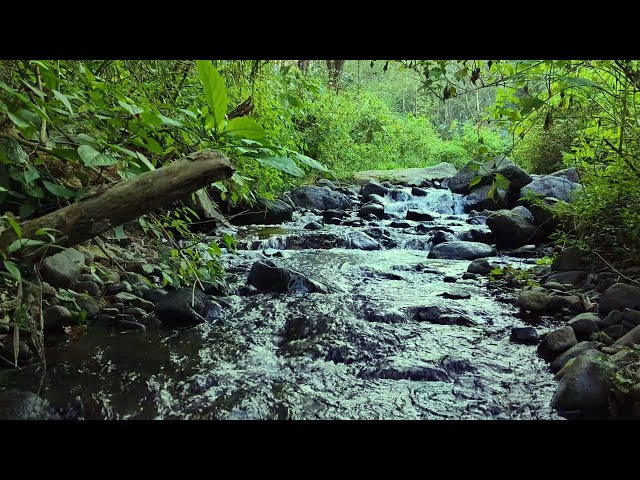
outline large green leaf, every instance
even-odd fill
[[[258,158],[257,161],[261,164],[266,166],[271,167],[288,174],[298,177],[303,177],[304,173],[295,163],[291,158],[282,156],[280,157],[274,157]]]
[[[227,90],[223,80],[219,73],[209,60],[198,60],[196,63],[200,78],[203,85],[210,110],[215,122],[216,128],[221,124],[225,117],[228,101]]]
[[[502,190],[506,190],[509,188],[510,182],[507,178],[502,175],[498,173],[497,173],[495,177],[495,183],[497,187],[498,188]]]
[[[73,111],[70,103],[67,97],[60,92],[56,90],[52,90],[54,94],[55,97],[60,100],[63,104],[69,111],[69,113],[73,115]]]
[[[118,104],[129,113],[133,116],[139,114],[143,112],[143,109],[140,108],[134,105],[131,105],[123,101],[119,100],[118,99]]]
[[[4,261],[3,263],[5,268],[16,280],[20,281],[21,279],[21,273],[17,265],[16,265],[12,262],[8,261]]]
[[[78,153],[75,149],[63,148],[53,148],[51,152],[56,155],[64,158],[73,162],[76,162],[80,163],[81,159]]]
[[[14,253],[22,248],[27,247],[40,246],[45,244],[45,242],[40,240],[28,239],[18,239],[9,245],[8,249],[8,253]]]
[[[230,136],[236,138],[259,139],[264,138],[265,133],[262,127],[253,119],[245,117],[240,117],[230,120],[226,125],[224,131],[226,133]]]
[[[594,86],[594,83],[590,80],[585,78],[573,77],[560,77],[569,84],[576,86]]]
[[[83,163],[87,166],[100,167],[104,167],[113,165],[117,164],[117,159],[107,154],[103,154],[99,152],[92,147],[88,145],[80,145],[77,150],[78,153]]]
[[[25,164],[28,160],[28,154],[22,146],[15,140],[11,138],[2,138],[0,141],[0,163],[15,164]]]
[[[480,183],[481,182],[483,177],[480,175],[478,175],[471,180],[469,184],[469,187],[472,187]]]
[[[49,192],[58,197],[67,198],[73,198],[77,193],[64,187],[45,180],[43,180],[43,185]]]
[[[528,97],[523,97],[520,101],[521,114],[524,116],[531,112],[532,110],[537,109],[544,105],[544,101],[538,98],[530,96],[526,96]]]
[[[295,156],[297,160],[303,163],[312,168],[320,171],[327,172],[328,168],[323,164],[305,155],[296,152]]]
[[[179,121],[165,116],[161,114],[156,114],[159,118],[164,124],[180,128],[181,127],[183,127],[183,123]]]

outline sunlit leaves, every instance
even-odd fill
[[[208,105],[213,118],[215,128],[221,125],[225,117],[228,101],[227,90],[223,80],[220,75],[217,69],[213,66],[209,60],[198,60],[196,63],[201,82],[204,88]]]

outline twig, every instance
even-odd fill
[[[639,282],[628,277],[623,274],[614,267],[608,262],[596,251],[593,252],[606,264],[606,265],[623,278],[634,283],[639,284],[640,284],[640,282]]]
[[[117,261],[117,260],[110,255],[106,249],[103,242],[100,237],[95,237],[95,240],[98,246],[102,252],[106,255],[108,259],[114,263],[122,272],[126,272],[126,271]]]

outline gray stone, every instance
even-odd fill
[[[510,338],[512,342],[521,344],[532,345],[537,345],[539,342],[539,338],[536,330],[532,327],[515,327],[511,329],[511,334]]]
[[[555,198],[569,202],[582,191],[582,185],[577,183],[572,182],[567,179],[562,177],[546,176],[540,176],[535,178],[521,190],[521,196],[525,197],[529,195],[533,195],[541,197],[550,197]]]
[[[623,328],[621,325],[617,324],[618,325],[613,325],[606,327],[603,331],[609,336],[616,341],[621,338],[624,334],[625,333]]]
[[[80,310],[86,312],[86,319],[90,320],[96,317],[100,312],[100,308],[97,302],[92,298],[87,295],[78,295],[75,300]]]
[[[596,349],[589,349],[582,353],[565,366],[558,375],[562,374],[554,396],[552,400],[552,407],[565,414],[596,415],[608,415],[610,386],[607,375],[602,366],[597,362],[604,355]]]
[[[594,323],[598,329],[604,328],[605,324],[603,316],[596,313],[589,312],[585,312],[576,316],[571,320],[588,320]]]
[[[452,241],[442,243],[433,247],[427,258],[446,259],[471,260],[491,256],[495,254],[495,250],[491,247],[483,243],[459,241]]]
[[[125,309],[124,313],[128,315],[132,315],[134,317],[140,317],[145,316],[147,312],[144,309],[136,307],[128,307],[130,308]]]
[[[101,292],[100,286],[96,282],[92,281],[78,281],[73,286],[73,290],[80,293],[86,293],[91,296],[96,297],[100,296]]]
[[[543,286],[543,288],[553,290],[561,291],[565,291],[568,289],[562,284],[557,282],[551,281],[551,282],[547,280]]]
[[[14,390],[0,392],[0,420],[60,420],[62,419],[47,401],[31,392]]]
[[[434,219],[433,215],[429,214],[429,213],[413,210],[408,210],[406,213],[406,219],[408,220],[421,221],[433,221]]]
[[[532,213],[526,207],[522,206],[517,206],[512,209],[512,211],[518,213],[524,217],[525,219],[531,223],[534,223],[534,217]]]
[[[54,287],[70,288],[85,267],[85,256],[76,249],[70,248],[45,258],[42,262],[41,274],[44,280]]]
[[[321,187],[327,187],[333,190],[334,189],[336,189],[336,185],[331,181],[327,179],[323,178],[320,178],[315,184]]]
[[[48,308],[43,312],[44,328],[45,332],[52,333],[64,333],[64,326],[69,325],[72,318],[71,312],[63,306],[56,305]]]
[[[259,261],[254,263],[249,273],[248,282],[251,285],[262,291],[272,291],[282,293],[311,293],[313,292],[326,293],[326,288],[317,282],[311,280],[299,273],[289,269],[279,267],[271,261]]]
[[[565,326],[544,335],[538,348],[538,352],[542,358],[548,361],[552,361],[564,352],[578,343],[573,329],[569,326]]]
[[[555,373],[559,372],[571,359],[575,358],[584,352],[590,349],[596,349],[598,343],[594,341],[584,341],[578,343],[557,357],[552,363],[550,367],[551,371]]]
[[[369,215],[375,215],[379,219],[384,219],[384,206],[380,204],[374,203],[373,203],[362,206],[358,213],[359,217],[366,217]]]
[[[601,327],[602,329],[610,327],[615,325],[619,325],[622,320],[622,312],[621,312],[617,310],[613,310],[605,317],[603,321],[603,325]]]
[[[139,297],[133,294],[125,292],[120,292],[114,296],[119,300],[130,305],[130,306],[144,309],[148,311],[153,310],[156,306],[151,302]]]
[[[574,331],[578,339],[585,339],[591,334],[600,330],[593,318],[590,317],[594,314],[586,313],[575,317],[566,324],[575,330]]]
[[[640,344],[640,326],[637,326],[631,330],[623,336],[614,342],[613,347],[619,347],[632,346],[635,344]]]
[[[521,290],[518,295],[516,305],[524,310],[539,313],[546,311],[548,307],[549,298],[546,292],[541,289],[533,289],[531,290]]]
[[[562,284],[578,284],[586,278],[587,273],[584,271],[567,271],[558,273],[552,275],[547,278],[547,282],[556,282]]]
[[[307,224],[306,224],[304,228],[308,230],[319,230],[323,228],[323,227],[320,223],[316,222],[311,222]]]
[[[435,166],[423,168],[415,168],[384,170],[372,170],[356,172],[354,175],[356,182],[361,185],[365,184],[371,180],[390,179],[390,181],[396,184],[404,184],[408,186],[415,186],[420,187],[429,182],[436,180],[448,179],[452,177],[457,173],[457,169],[450,163],[443,162]]]
[[[622,313],[622,319],[628,322],[634,326],[636,326],[640,325],[640,311],[631,309],[630,308],[626,308]]]
[[[470,193],[465,197],[464,204],[465,213],[471,210],[478,210],[482,209],[493,210],[508,208],[510,203],[508,197],[507,192],[503,190],[499,190],[491,196],[489,195],[492,190],[492,185],[479,185],[472,188]]]
[[[575,314],[584,312],[584,306],[579,296],[573,295],[553,295],[549,297],[549,309],[553,311],[563,311],[561,310],[566,309],[571,313]]]
[[[442,312],[439,307],[435,306],[431,306],[429,307],[425,307],[417,310],[415,316],[418,321],[428,321],[432,322],[436,320],[441,316]]]
[[[349,197],[343,194],[324,187],[310,186],[302,186],[297,188],[290,193],[290,198],[297,207],[302,208],[323,210],[330,209],[347,209],[352,207],[353,202]]]
[[[490,215],[487,219],[487,225],[496,237],[496,247],[500,249],[507,248],[516,248],[531,243],[535,243],[537,228],[523,216],[518,212],[511,210],[500,210]]]
[[[584,269],[587,265],[587,263],[581,250],[576,247],[568,247],[561,251],[554,260],[552,264],[552,270],[558,272],[576,271]]]
[[[481,258],[475,260],[470,263],[467,269],[467,272],[477,274],[484,275],[488,275],[497,265],[492,264],[485,258]]]
[[[164,326],[171,327],[189,327],[212,320],[220,320],[222,313],[220,305],[199,289],[193,290],[187,287],[178,289],[167,292],[165,295],[159,295],[156,297],[156,307],[154,313],[156,317]]]
[[[626,307],[634,310],[640,310],[640,288],[622,283],[616,283],[607,289],[601,296],[599,300],[598,310],[601,313],[607,314],[613,310],[624,310]]]
[[[580,176],[576,168],[571,166],[570,168],[564,169],[550,174],[550,176],[555,177],[561,177],[565,178],[570,181],[576,183],[581,183]]]
[[[495,241],[495,235],[488,229],[473,228],[468,230],[461,233],[458,238],[461,241],[467,241],[484,243],[491,246]]]
[[[273,200],[259,199],[256,206],[252,210],[246,211],[234,216],[230,219],[231,223],[235,225],[273,224],[280,224],[286,222],[292,221],[293,217],[293,208],[282,200]]]
[[[456,237],[454,234],[441,230],[437,230],[439,231],[435,231],[430,241],[433,246],[438,245],[442,243],[456,241]]]
[[[360,193],[363,197],[367,197],[369,195],[378,195],[384,197],[388,193],[389,189],[376,181],[372,180],[365,184],[361,189]]]
[[[527,173],[504,156],[498,156],[483,163],[478,170],[474,165],[474,162],[470,162],[453,177],[448,182],[448,188],[455,193],[468,193],[470,182],[478,176],[482,176],[481,185],[491,183],[496,173],[501,174],[509,180],[509,190],[515,192],[532,181],[532,178]]]
[[[413,187],[411,190],[411,194],[414,196],[426,196],[428,193],[428,191],[422,188],[417,187]]]

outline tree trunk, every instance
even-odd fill
[[[46,239],[36,235],[36,231],[43,228],[55,229],[55,245],[62,247],[69,247],[90,239],[115,227],[132,220],[150,211],[167,206],[216,181],[228,178],[233,174],[233,168],[225,157],[219,152],[207,149],[189,155],[162,168],[145,173],[125,181],[99,187],[96,193],[64,208],[27,222],[22,225],[22,239]],[[50,254],[55,253],[59,250],[48,245],[43,247],[24,247],[15,252],[13,256],[21,259],[23,264],[33,263]],[[6,252],[9,245],[18,238],[12,228],[0,233],[0,249]]]

